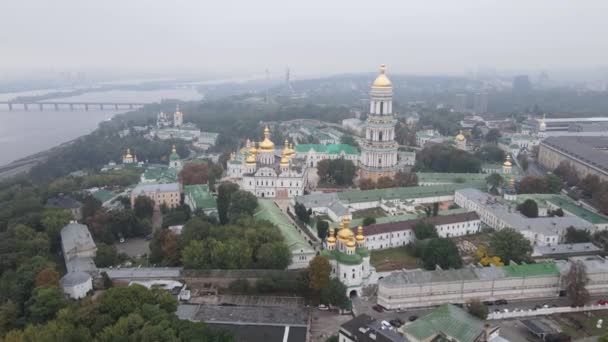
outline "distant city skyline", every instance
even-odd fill
[[[60,70],[88,70],[103,69],[133,71],[195,70],[201,73],[219,71],[235,74],[263,73],[266,68],[278,74],[289,64],[294,75],[324,75],[375,70],[383,62],[392,74],[406,73],[423,74],[464,74],[484,69],[511,70],[593,69],[604,66],[608,48],[597,41],[608,32],[608,22],[604,21],[605,2],[600,0],[581,3],[560,0],[520,1],[440,1],[436,2],[390,1],[379,3],[341,0],[329,2],[318,0],[294,3],[276,0],[257,2],[244,1],[204,2],[192,0],[169,2],[136,0],[128,1],[81,2],[76,0],[44,1],[25,1],[9,0],[0,5],[0,43],[4,47],[0,71],[33,69]]]

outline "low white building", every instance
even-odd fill
[[[391,223],[379,224],[370,225],[364,228],[364,232],[366,247],[371,250],[404,246],[415,240],[414,227],[418,223],[423,221],[434,225],[439,236],[445,238],[462,236],[476,233],[480,231],[481,222],[478,216],[475,212],[462,213],[449,215],[431,217],[423,219],[417,219]]]
[[[77,258],[95,258],[97,248],[89,231],[87,226],[76,222],[72,221],[61,230],[61,237],[63,254],[66,264],[70,261]]]
[[[330,160],[344,158],[342,159],[351,160],[356,165],[359,163],[360,153],[355,147],[345,144],[299,144],[295,146],[295,158],[305,160],[305,164],[310,167],[316,167],[318,162],[324,160]]]
[[[461,207],[467,210],[475,211],[479,216],[482,222],[491,227],[498,230],[509,227],[515,229],[528,239],[532,245],[552,245],[561,243],[568,227],[573,227],[577,229],[594,231],[595,227],[592,223],[575,216],[553,217],[546,217],[528,218],[516,211],[516,207],[503,202],[501,198],[484,193],[476,189],[462,189],[456,191],[454,197],[454,202]]]
[[[65,294],[69,297],[73,299],[80,299],[86,297],[89,292],[93,290],[92,281],[91,275],[85,272],[70,272],[60,279],[60,284]]]

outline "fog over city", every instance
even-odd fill
[[[1,72],[34,69],[105,69],[131,71],[155,70],[248,73],[263,72],[265,68],[276,69],[289,65],[301,74],[328,74],[374,70],[379,63],[387,63],[393,72],[429,74],[462,74],[468,70],[491,68],[502,70],[526,70],[593,68],[604,66],[608,48],[602,38],[608,33],[608,23],[605,19],[608,3],[602,0],[581,2],[548,0],[536,1],[402,1],[337,1],[313,0],[296,2],[279,0],[261,1],[200,1],[196,0],[166,1],[132,0],[83,1],[79,0],[35,1],[6,0],[0,6],[0,43],[2,47]]]

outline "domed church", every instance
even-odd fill
[[[349,227],[350,221],[348,217],[345,217],[340,224],[336,235],[334,228],[331,228],[325,245],[326,249],[321,252],[322,255],[329,259],[332,269],[330,276],[338,279],[347,286],[347,296],[354,296],[361,295],[361,291],[375,271],[370,265],[370,254],[365,245],[365,238],[363,234],[363,226],[358,226],[356,235]]]
[[[244,190],[249,191],[260,198],[290,198],[303,195],[306,184],[306,165],[299,161],[294,160],[295,151],[286,139],[283,149],[277,148],[271,138],[270,128],[265,127],[263,140],[258,143],[248,140],[243,148],[237,153],[232,153],[231,157],[227,164],[227,175],[225,179],[237,183]]]

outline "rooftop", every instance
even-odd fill
[[[46,205],[52,207],[56,207],[64,209],[73,209],[80,208],[83,204],[69,196],[61,195],[55,197],[51,198],[48,199]]]
[[[108,201],[114,197],[114,193],[110,191],[104,189],[100,189],[92,193],[92,196],[96,199],[100,201],[102,203],[104,203]]]
[[[568,155],[572,157],[583,161],[605,172],[608,172],[608,154],[603,151],[608,147],[608,137],[602,136],[557,136],[555,137],[549,137],[542,141],[541,144],[552,148]]]
[[[552,256],[557,255],[578,254],[583,253],[596,254],[600,254],[603,250],[592,243],[575,243],[573,244],[560,244],[549,246],[534,246],[532,256]]]
[[[320,144],[299,144],[295,146],[296,153],[306,153],[312,150],[318,153],[338,154],[342,154],[358,155],[359,151],[354,147],[350,145],[346,144],[326,144],[328,145]]]
[[[382,327],[381,323],[366,314],[362,314],[341,325],[341,331],[346,332],[356,341],[361,342],[395,342],[406,341],[406,339],[393,330],[384,328]]]
[[[208,184],[203,185],[197,184],[199,185],[188,185],[184,186],[184,191],[187,195],[191,196],[195,203],[197,208],[207,209],[210,208],[217,208],[215,196],[214,198],[209,190]]]
[[[96,246],[90,233],[87,226],[82,224],[79,224],[75,222],[72,222],[67,225],[61,230],[61,237],[64,254],[71,252],[81,251],[85,250],[96,249]]]
[[[381,199],[388,200],[393,200],[397,199],[401,200],[406,199],[411,199],[435,196],[446,196],[453,195],[455,190],[467,188],[485,187],[485,181],[482,183],[470,183],[454,184],[427,186],[409,187],[402,187],[381,189],[365,190],[356,190],[341,192],[337,193],[338,198],[342,201],[350,203],[377,201]]]
[[[180,187],[179,183],[165,183],[161,184],[155,183],[150,183],[148,184],[144,183],[142,184],[138,184],[132,191],[133,194],[138,194],[152,192],[180,192]]]
[[[423,172],[417,172],[416,174],[419,182],[425,182],[460,183],[466,183],[485,182],[485,180],[488,176],[488,174],[478,173],[445,173]]]
[[[458,223],[476,220],[480,220],[478,216],[475,212],[467,212],[465,213],[461,213],[449,215],[437,216],[419,219],[408,220],[404,221],[380,224],[377,223],[364,227],[364,235],[366,236],[391,232],[413,229],[416,224],[422,221],[433,224],[435,226]]]
[[[59,280],[62,287],[79,285],[91,280],[91,276],[87,273],[83,272],[69,272]]]
[[[300,234],[290,220],[272,200],[262,199],[258,199],[258,208],[254,216],[256,220],[266,220],[272,223],[278,227],[287,244],[292,251],[297,250],[312,251],[312,248]]]
[[[463,342],[475,342],[485,329],[483,321],[469,314],[464,310],[456,306],[449,304],[445,304],[440,306],[436,309],[412,323],[403,327],[402,330],[407,336],[409,335],[420,341],[427,341],[438,335],[443,335],[454,338],[458,341]]]

